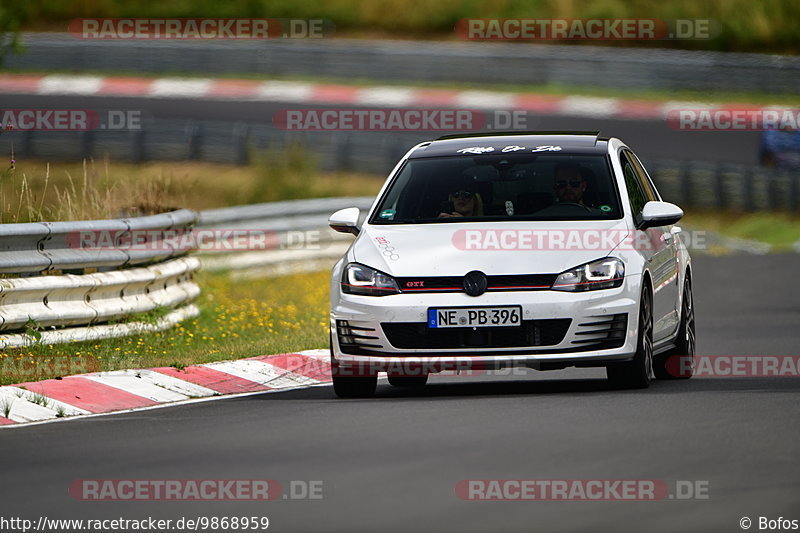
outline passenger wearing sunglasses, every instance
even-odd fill
[[[474,186],[471,180],[466,180],[459,183],[448,195],[448,201],[442,204],[448,204],[447,209],[442,208],[442,212],[439,213],[438,217],[443,218],[473,216],[483,216],[483,204],[480,195],[474,190]]]
[[[584,201],[583,197],[588,185],[586,179],[582,175],[580,165],[573,163],[559,163],[555,168],[554,190],[559,203],[572,203],[584,205]]]

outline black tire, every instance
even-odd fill
[[[648,387],[653,377],[653,327],[652,298],[649,287],[645,286],[642,292],[639,309],[637,350],[633,359],[622,363],[609,364],[606,368],[607,378],[616,388],[636,389]]]
[[[330,340],[331,366],[333,386],[335,394],[340,398],[367,398],[373,396],[377,385],[377,375],[361,376],[350,375],[345,371],[340,371],[340,366],[333,356],[332,343],[332,333],[329,342]]]
[[[333,386],[335,394],[340,398],[365,398],[372,397],[375,392],[377,384],[377,375],[373,376],[341,376],[333,375]]]
[[[427,384],[428,374],[421,376],[409,376],[389,375],[388,378],[390,385],[397,387],[421,387]]]
[[[694,371],[696,342],[695,327],[695,314],[693,302],[693,296],[690,273],[688,273],[684,285],[681,312],[681,318],[675,344],[675,348],[657,356],[654,361],[654,369],[657,379],[688,379],[692,377]],[[684,363],[685,358],[689,359],[688,364]]]

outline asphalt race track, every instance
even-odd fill
[[[751,165],[757,165],[760,133],[740,131],[692,132],[671,129],[664,120],[631,120],[553,115],[535,115],[531,112],[527,123],[528,129],[541,131],[598,130],[604,135],[617,137],[624,140],[643,158],[689,160]],[[296,103],[167,99],[97,96],[35,95],[12,95],[3,95],[3,107],[10,109],[117,109],[140,110],[145,123],[150,118],[193,119],[271,123],[273,115],[280,110],[331,107],[338,108],[351,106],[331,105],[325,106]],[[416,142],[439,137],[439,132],[421,132]],[[202,109],[202,116],[198,116],[198,109]],[[407,144],[410,149],[415,140]]]
[[[499,378],[436,377],[425,389],[402,391],[381,383],[375,399],[336,401],[330,387],[251,396],[0,431],[0,504],[3,516],[66,518],[166,518],[209,516],[268,516],[271,531],[548,531],[715,531],[740,532],[739,520],[747,515],[758,530],[758,517],[800,519],[798,448],[800,441],[799,379],[793,378],[739,378],[657,382],[647,391],[616,391],[608,389],[601,370],[573,370]],[[699,354],[746,355],[797,355],[800,344],[800,290],[796,282],[800,255],[740,256],[694,258]],[[321,500],[254,502],[79,502],[68,496],[68,486],[76,479],[258,479],[323,481]],[[709,499],[611,502],[462,501],[455,494],[456,482],[468,479],[651,479],[707,483]]]

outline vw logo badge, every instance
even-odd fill
[[[463,286],[466,293],[471,296],[479,296],[485,292],[488,285],[488,281],[486,275],[480,271],[472,271],[465,275],[463,282]]]

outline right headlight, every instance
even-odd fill
[[[607,257],[578,266],[563,272],[556,279],[551,288],[555,290],[575,292],[614,288],[621,286],[624,278],[624,265],[621,260],[613,257]]]
[[[357,263],[350,263],[345,266],[342,277],[341,286],[343,292],[349,294],[354,294],[372,296],[382,296],[399,293],[400,291],[396,282],[392,277],[379,271]]]

